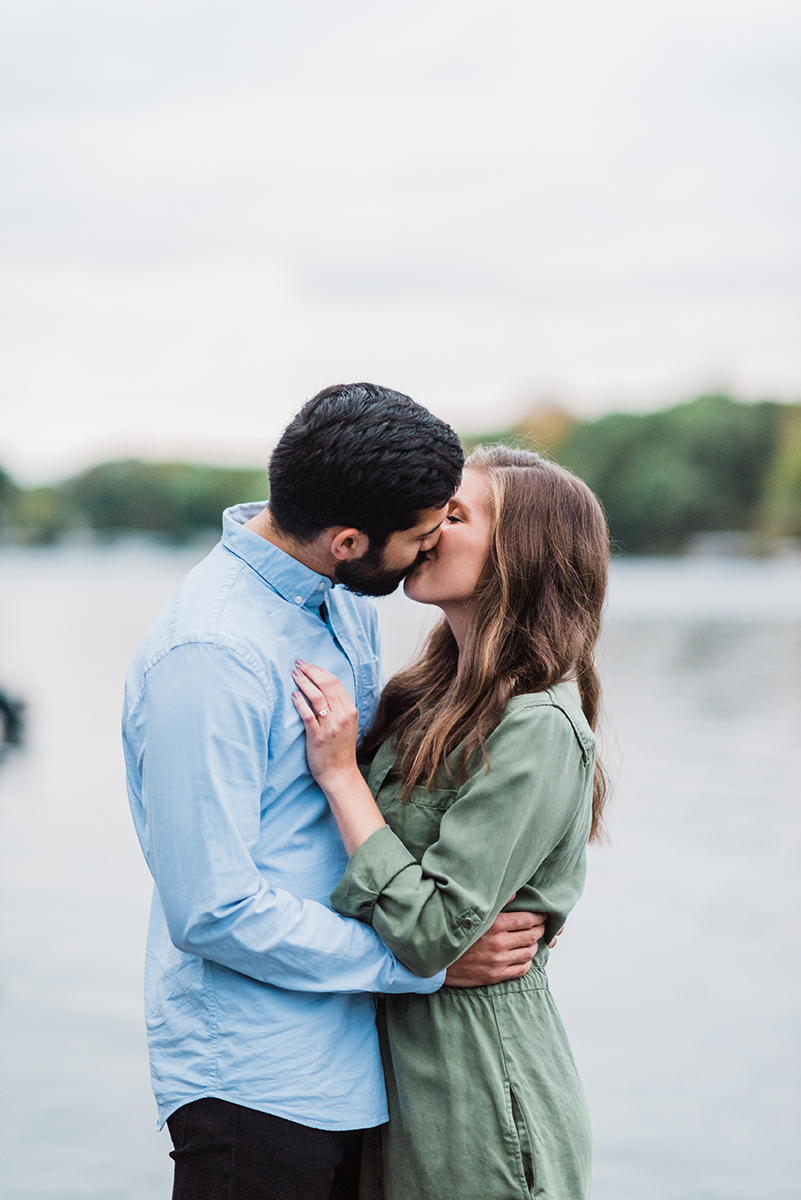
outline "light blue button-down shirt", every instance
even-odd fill
[[[335,915],[328,902],[348,860],[326,801],[306,766],[303,727],[291,700],[293,663],[298,656],[326,668],[342,680],[367,725],[374,714],[381,682],[375,606],[307,568],[244,526],[264,505],[241,505],[224,513],[222,542],[186,578],[144,638],[132,662],[126,684],[123,729],[130,803],[139,840],[155,882],[146,959],[146,1009],[152,1076],[161,1124],[178,1106],[211,1095],[314,1127],[333,1130],[375,1126],[388,1118],[374,1020],[374,992],[432,992],[442,984],[442,975],[422,981],[397,962],[369,926]]]

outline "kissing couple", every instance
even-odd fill
[[[137,833],[155,883],[146,954],[146,1010],[153,1089],[173,1142],[174,1200],[582,1200],[588,1195],[590,1134],[584,1095],[546,978],[547,949],[583,890],[586,842],[601,835],[605,782],[594,751],[600,687],[594,663],[609,551],[605,519],[596,498],[578,478],[534,453],[497,446],[464,455],[454,430],[403,394],[369,383],[327,388],[305,404],[285,430],[270,460],[270,504],[242,504],[225,511],[222,540],[185,579],[143,639],[127,675],[123,721],[129,799]],[[402,583],[408,597],[443,613],[416,661],[383,686],[374,601]]]

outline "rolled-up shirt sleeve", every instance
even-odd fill
[[[192,643],[175,647],[146,670],[140,694],[134,698],[125,722],[140,735],[127,741],[129,776],[141,779],[141,787],[132,789],[132,807],[138,834],[159,894],[171,940],[182,951],[205,958],[266,983],[293,990],[320,992],[431,992],[441,985],[442,975],[424,979],[410,972],[389,952],[372,929],[357,921],[346,919],[316,901],[300,899],[268,883],[252,856],[258,838],[272,709],[269,681],[256,663],[220,644]]]
[[[563,852],[579,858],[587,837],[594,757],[577,738],[570,720],[556,705],[534,704],[509,711],[487,741],[489,771],[481,764],[455,792],[453,801],[443,814],[437,838],[418,861],[388,825],[374,832],[354,854],[331,900],[336,911],[369,922],[396,955],[414,971],[429,973],[449,965],[486,931],[517,889],[528,882],[549,856]]]

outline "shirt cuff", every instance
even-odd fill
[[[391,980],[383,989],[383,994],[431,994],[439,990],[445,983],[446,970],[442,969],[433,976],[423,976],[417,975],[403,965],[399,960],[395,959],[395,970]]]
[[[370,924],[377,899],[395,876],[411,865],[416,865],[416,859],[387,825],[374,832],[353,854],[343,877],[331,896],[332,907],[341,914]],[[428,994],[435,992],[445,983],[445,971],[441,970],[432,976],[424,977],[415,974],[393,956],[395,967],[392,977],[381,990],[391,994],[417,993]]]
[[[417,861],[393,831],[386,824],[370,835],[351,857],[343,877],[330,897],[332,907],[341,915],[372,923],[373,912],[377,899],[394,877]]]

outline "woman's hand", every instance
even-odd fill
[[[292,699],[303,722],[306,734],[306,751],[309,768],[325,794],[334,816],[349,856],[385,823],[365,781],[358,768],[355,751],[358,729],[358,712],[346,690],[337,678],[323,669],[298,660],[292,676],[300,690],[292,693]]]
[[[293,692],[292,699],[304,725],[306,736],[306,753],[309,767],[315,779],[323,786],[341,776],[347,776],[359,771],[356,761],[356,744],[358,732],[358,711],[340,680],[326,670],[298,659],[292,677],[300,691]]]

